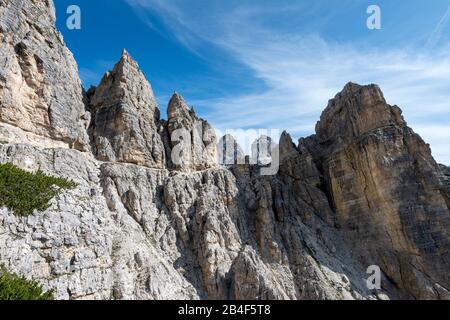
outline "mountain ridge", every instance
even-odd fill
[[[328,104],[316,126],[316,134],[302,139],[295,145],[287,132],[282,133],[279,143],[261,138],[253,145],[252,154],[246,157],[231,135],[217,139],[211,124],[199,117],[176,91],[169,102],[167,120],[162,119],[152,88],[132,57],[124,50],[117,65],[103,77],[99,85],[83,93],[73,58],[61,39],[55,38],[53,3],[19,0],[0,3],[0,132],[0,162],[12,164],[28,171],[41,170],[47,174],[72,179],[78,186],[56,196],[47,210],[19,218],[10,208],[0,208],[0,263],[11,271],[37,281],[47,290],[53,290],[56,299],[450,299],[448,268],[450,261],[450,180],[448,172],[433,159],[430,148],[406,123],[399,107],[388,105],[379,86],[349,83]],[[367,270],[371,265],[380,268],[381,287],[375,290],[367,286]],[[263,149],[271,155],[279,170],[269,175],[261,174],[265,166]],[[46,15],[35,17],[36,7]],[[73,94],[75,103],[66,103]],[[49,101],[45,92],[53,92]]]

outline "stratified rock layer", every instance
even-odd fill
[[[398,107],[388,105],[378,87],[349,84],[330,102],[317,125],[317,134],[295,144],[285,131],[278,144],[264,137],[254,143],[253,160],[239,165],[241,154],[233,137],[220,139],[219,148],[231,140],[232,148],[219,151],[220,160],[233,159],[225,168],[218,165],[215,134],[208,122],[199,118],[178,93],[169,101],[167,121],[160,120],[158,108],[151,87],[135,62],[125,50],[119,62],[86,97],[90,113],[85,115],[75,64],[55,31],[52,1],[0,1],[0,102],[0,163],[10,163],[29,171],[43,170],[47,174],[68,178],[77,182],[77,188],[64,191],[52,200],[49,209],[20,218],[7,208],[0,208],[0,263],[13,272],[36,280],[60,299],[392,299],[406,298],[450,299],[448,274],[450,241],[450,174],[447,167],[435,164],[428,145],[406,125]],[[366,269],[373,264],[382,270],[381,289],[368,289]],[[67,147],[88,150],[85,124],[91,119],[89,130],[92,153],[71,150]],[[269,176],[260,173],[275,162],[277,170]],[[273,156],[267,163],[267,150]]]
[[[378,264],[392,283],[405,292],[407,298],[438,298],[449,293],[442,291],[442,286],[449,288],[448,268],[450,264],[450,214],[448,204],[448,195],[440,191],[443,187],[440,177],[440,169],[432,157],[430,147],[407,126],[398,107],[387,105],[380,89],[376,85],[362,86],[350,83],[329,104],[317,126],[317,135],[307,140],[307,144],[324,174],[327,189],[335,211],[333,218],[335,224],[356,252],[358,259],[367,265]]]

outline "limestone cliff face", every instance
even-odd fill
[[[444,185],[440,179],[441,170],[432,157],[429,146],[407,126],[398,107],[387,105],[380,89],[376,85],[364,86],[349,84],[330,102],[317,125],[317,135],[307,139],[307,143],[323,173],[326,187],[336,213],[331,217],[335,226],[341,230],[348,243],[356,250],[360,260],[367,264],[378,263],[394,285],[406,291],[406,297],[423,298],[438,298],[442,293],[442,286],[449,288],[448,268],[450,260],[449,248],[450,242],[450,216],[448,204],[448,193],[443,192]]]
[[[245,161],[242,150],[231,135],[220,139],[218,148],[215,134],[208,122],[199,118],[178,93],[169,102],[167,120],[162,120],[151,88],[135,61],[124,51],[119,62],[86,97],[88,114],[84,116],[83,95],[73,61],[62,43],[56,41],[52,1],[0,1],[0,18],[2,51],[13,49],[17,42],[25,41],[27,53],[22,56],[1,54],[0,75],[1,126],[0,163],[11,163],[30,172],[40,169],[48,174],[73,179],[78,185],[54,198],[47,210],[21,218],[8,208],[0,208],[0,263],[13,272],[37,280],[47,289],[54,289],[56,299],[392,299],[406,298],[450,299],[449,266],[450,181],[448,168],[436,164],[427,145],[406,124],[398,107],[388,105],[378,87],[349,84],[329,104],[317,125],[317,133],[296,145],[285,131],[279,142],[271,141],[267,149],[279,159],[279,171],[273,175],[261,175],[261,147],[270,140],[263,137],[256,142],[252,155],[257,161]],[[381,290],[368,289],[366,269],[371,265],[379,265],[382,272]],[[43,90],[24,83],[39,76],[31,59],[36,54],[42,61]],[[18,78],[27,91],[17,91],[12,104],[12,94]],[[44,109],[47,91],[52,93],[51,108]],[[55,120],[39,122],[38,113]],[[38,8],[45,9],[43,16],[33,15]],[[90,125],[80,125],[84,118]]]
[[[99,160],[131,163],[158,168],[165,168],[165,151],[160,130],[159,110],[151,87],[140,70],[138,65],[124,49],[121,58],[112,71],[105,74],[99,86],[88,91],[90,98],[90,109],[92,113],[92,123],[90,128],[94,152]]]
[[[23,130],[64,142],[75,148],[82,150],[88,150],[89,141],[86,129],[89,122],[89,113],[86,113],[83,101],[82,89],[77,71],[77,67],[73,57],[64,44],[61,34],[55,29],[55,13],[52,1],[2,0],[0,6],[0,120],[5,123],[11,124]]]
[[[172,150],[171,155],[171,167],[178,170],[187,171],[204,170],[210,168],[217,167],[218,161],[216,153],[216,136],[214,131],[210,124],[197,116],[194,109],[189,110],[188,106],[184,100],[178,93],[174,93],[168,105],[168,116],[167,127],[170,149]]]

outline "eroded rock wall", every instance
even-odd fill
[[[405,291],[406,297],[423,298],[437,298],[448,293],[449,284],[448,269],[450,262],[449,246],[450,242],[450,212],[446,202],[447,196],[440,191],[443,187],[439,167],[431,156],[431,150],[416,133],[406,125],[399,108],[387,104],[380,89],[376,85],[362,86],[349,83],[329,104],[317,126],[317,135],[302,141],[308,146],[322,170],[327,188],[335,213],[332,217],[334,225],[341,230],[348,243],[358,252],[357,257],[366,264],[375,264],[380,265],[393,284]]]
[[[53,289],[57,299],[391,299],[406,298],[449,299],[449,169],[435,164],[428,145],[406,125],[398,107],[388,105],[378,87],[349,84],[329,104],[317,125],[317,134],[295,144],[285,131],[278,142],[270,141],[272,155],[279,156],[279,171],[272,175],[261,175],[259,148],[255,148],[256,162],[241,163],[244,156],[232,137],[219,140],[219,147],[230,140],[233,148],[216,151],[216,137],[210,124],[196,115],[179,94],[174,94],[169,104],[167,121],[162,120],[150,85],[136,63],[126,51],[111,72],[106,73],[98,87],[89,90],[84,100],[74,61],[55,29],[52,1],[0,1],[0,163],[11,163],[27,171],[43,170],[46,174],[73,179],[78,187],[63,192],[52,200],[49,209],[19,218],[8,208],[0,208],[0,263],[13,272],[38,281],[47,289]],[[381,290],[368,290],[366,268],[371,265],[379,265],[382,272]],[[218,166],[225,158],[227,166]]]
[[[92,140],[94,153],[98,159],[102,161],[130,163],[161,169],[166,167],[165,147],[163,143],[159,109],[151,87],[137,64],[124,49],[120,60],[115,66],[112,71],[105,74],[98,87],[92,89],[88,92],[89,98],[89,107],[92,114],[92,122],[89,130]]]
[[[78,76],[77,65],[70,51],[66,48],[62,36],[55,28],[55,14],[53,2],[49,0],[42,1],[20,0],[1,0],[0,6],[0,120],[24,130],[42,136],[67,143],[70,147],[85,151],[89,150],[89,141],[86,129],[89,124],[90,114],[86,112],[83,100],[83,90]]]

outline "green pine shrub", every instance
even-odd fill
[[[32,214],[34,210],[40,211],[44,211],[50,206],[49,201],[59,193],[62,189],[70,189],[76,187],[76,183],[63,178],[48,176],[39,170],[35,173],[31,173],[23,170],[11,164],[0,164],[0,206],[5,206],[11,210],[17,215],[22,216],[27,216]]]
[[[6,271],[4,268],[0,267],[0,300],[52,300],[54,299],[52,291],[44,292],[37,282],[33,281],[26,280],[26,279],[13,274]]]

